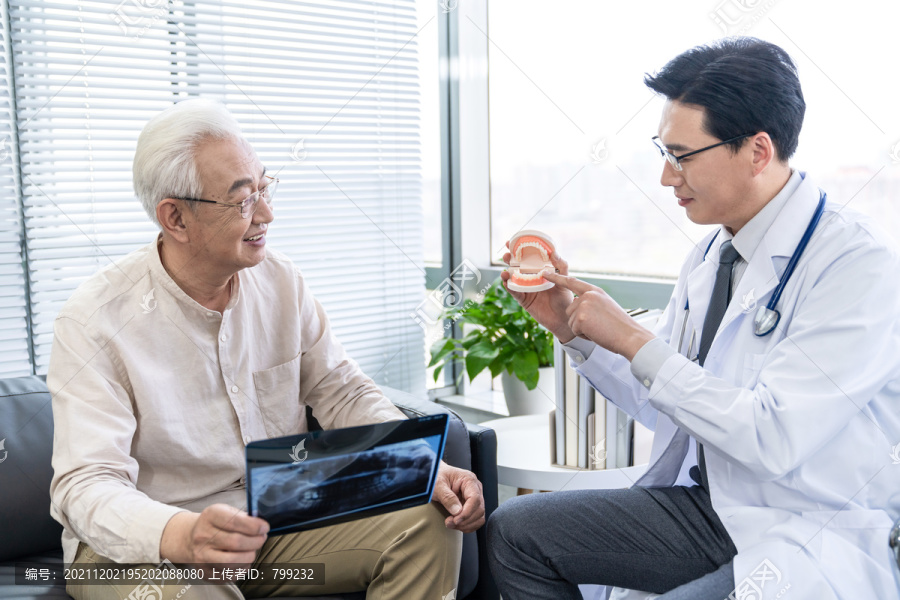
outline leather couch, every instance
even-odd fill
[[[62,566],[62,553],[60,544],[61,526],[49,516],[49,487],[52,475],[51,462],[53,427],[50,396],[42,377],[30,376],[0,379],[0,600],[26,600],[50,598],[69,598],[62,580],[15,585],[15,564],[44,565],[59,571]],[[492,429],[465,424],[455,413],[440,405],[391,388],[382,388],[387,396],[408,416],[444,413],[450,414],[450,427],[443,460],[452,465],[473,470],[483,484],[487,515],[497,507],[496,437]],[[485,534],[483,528],[475,533],[465,534],[460,579],[455,598],[474,600],[499,600],[499,595],[488,570]],[[363,600],[364,593],[328,597],[334,599]]]

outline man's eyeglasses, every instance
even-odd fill
[[[755,135],[755,133],[749,133],[734,137],[712,145],[677,156],[668,150],[662,143],[659,136],[655,136],[651,139],[663,156],[676,171],[682,171],[683,168],[680,162],[683,159],[722,145],[734,142],[750,136]]]
[[[172,197],[175,199],[186,201],[209,203],[239,208],[240,213],[243,218],[248,218],[253,215],[256,209],[258,201],[262,199],[269,205],[271,205],[279,180],[274,177],[266,175],[265,178],[268,182],[265,187],[252,194],[239,203],[229,203],[196,198]]]

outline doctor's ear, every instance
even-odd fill
[[[746,142],[752,154],[752,172],[754,176],[758,175],[768,167],[771,163],[780,161],[777,150],[769,134],[765,132],[759,132],[750,138]]]

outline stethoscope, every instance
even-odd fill
[[[754,334],[759,337],[763,337],[771,333],[780,321],[781,313],[775,308],[800,258],[809,242],[818,223],[823,214],[827,196],[825,192],[820,190],[820,199],[816,209],[799,243],[791,257],[786,268],[766,306],[759,307],[754,320]],[[689,300],[686,298],[684,318],[678,345],[679,351],[682,346],[689,316]],[[686,356],[690,357],[696,335],[696,329],[693,329]],[[710,241],[703,256],[704,261],[719,232],[717,232]],[[690,360],[698,360],[694,358]]]

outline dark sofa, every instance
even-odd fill
[[[0,459],[0,600],[28,600],[40,598],[68,598],[62,581],[23,585],[15,585],[14,566],[25,563],[60,568],[63,561],[60,544],[61,526],[49,516],[49,486],[52,474],[51,461],[53,426],[49,392],[41,376],[0,379]],[[454,466],[473,470],[483,484],[487,515],[497,507],[496,437],[492,429],[466,424],[453,412],[440,405],[391,388],[382,388],[387,396],[408,416],[444,413],[450,414],[450,429],[443,460]],[[455,598],[474,600],[499,600],[499,595],[488,570],[484,528],[477,532],[465,535],[460,578]],[[329,597],[362,600],[364,593]]]

